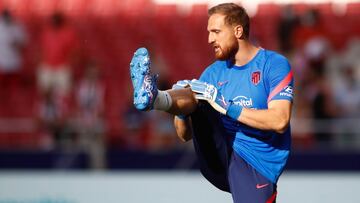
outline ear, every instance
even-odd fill
[[[243,27],[240,25],[238,25],[234,27],[234,32],[235,36],[237,39],[241,39],[243,35]]]

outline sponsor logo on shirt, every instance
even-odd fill
[[[249,108],[253,106],[253,102],[252,99],[245,96],[238,96],[234,98],[233,101],[234,104],[239,105],[244,107],[248,107]]]
[[[292,86],[287,86],[280,92],[280,96],[284,96],[291,97],[292,99],[293,95],[293,90]]]

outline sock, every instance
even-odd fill
[[[162,91],[158,90],[158,94],[154,102],[154,104],[153,109],[157,110],[161,110],[165,111],[169,110],[172,104],[172,99],[168,92],[164,91]]]

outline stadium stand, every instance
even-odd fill
[[[163,56],[170,73],[169,80],[173,82],[179,79],[198,77],[201,72],[212,60],[212,54],[207,42],[207,33],[206,29],[207,17],[206,10],[208,5],[194,5],[188,13],[181,13],[176,5],[155,5],[148,0],[127,1],[122,5],[117,0],[95,1],[84,0],[76,1],[67,0],[59,1],[35,0],[21,1],[1,1],[0,8],[9,8],[23,22],[30,37],[28,46],[24,54],[25,60],[22,71],[22,81],[14,86],[8,87],[0,86],[0,144],[0,148],[39,148],[41,138],[36,129],[35,115],[38,98],[34,75],[37,63],[36,59],[38,51],[39,33],[46,18],[52,11],[61,10],[68,16],[81,37],[82,56],[75,71],[75,79],[81,74],[82,68],[88,59],[94,59],[99,62],[107,88],[106,104],[107,142],[112,145],[121,139],[123,122],[121,116],[130,102],[130,98],[124,98],[122,93],[129,91],[128,65],[134,51],[137,47],[151,45],[154,50]],[[315,5],[299,4],[293,5],[297,14],[303,13],[311,7],[315,7],[319,9],[330,40],[337,49],[342,49],[345,44],[344,39],[349,39],[360,35],[360,22],[359,14],[360,8],[360,3],[349,4],[344,15],[335,14],[332,10],[332,4],[321,4]],[[276,4],[265,4],[258,7],[258,12],[253,18],[252,23],[253,35],[259,43],[264,47],[277,50],[276,31],[276,26],[279,20],[281,7]],[[8,99],[1,95],[13,95]],[[343,26],[333,26],[342,24]],[[12,126],[18,130],[13,130]]]

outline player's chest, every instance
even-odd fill
[[[267,108],[267,101],[268,93],[264,79],[263,72],[257,69],[250,71],[237,72],[230,74],[224,75],[220,77],[217,83],[218,90],[222,93],[227,100],[232,100],[235,104],[240,105],[244,107],[258,109],[262,109]]]

